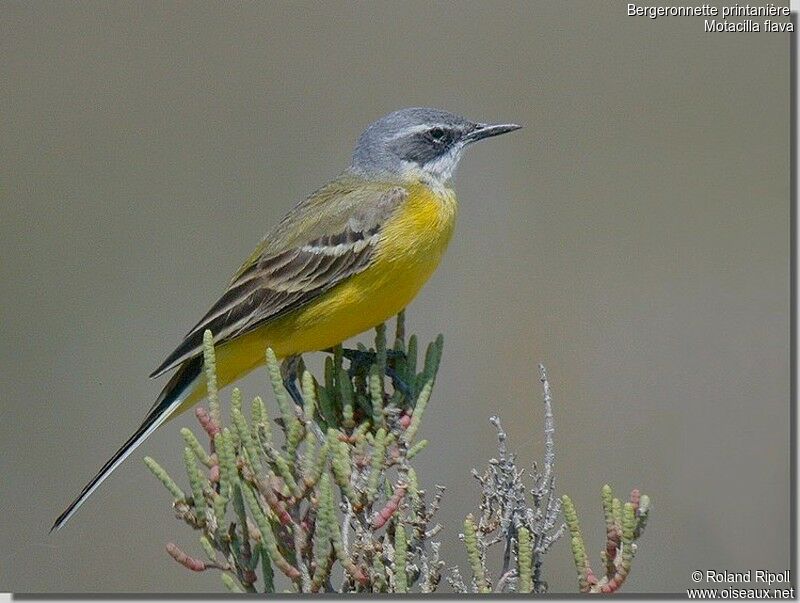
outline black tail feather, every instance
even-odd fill
[[[77,497],[55,521],[49,532],[60,529],[102,482],[140,443],[177,408],[193,382],[201,374],[203,363],[202,355],[185,362],[164,388],[148,414],[142,423],[128,440],[123,444],[86,485]]]

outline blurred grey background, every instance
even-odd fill
[[[423,433],[432,443],[417,463],[424,485],[445,484],[443,552],[449,565],[466,563],[457,536],[462,519],[479,501],[470,471],[495,454],[495,433],[486,417],[499,413],[523,465],[542,456],[542,411],[535,363],[547,363],[556,399],[558,489],[573,495],[595,560],[604,540],[599,490],[608,481],[621,492],[637,485],[652,496],[655,510],[626,592],[681,591],[693,569],[787,569],[789,554],[788,342],[789,38],[784,34],[704,33],[702,18],[628,18],[625,2],[179,3],[3,3],[0,8],[1,124],[0,290],[1,468],[0,591],[220,592],[219,576],[190,574],[163,552],[168,539],[197,551],[194,533],[174,519],[165,493],[140,461],[146,453],[180,473],[183,418],[158,431],[97,493],[61,533],[47,535],[53,519],[140,421],[163,384],[146,377],[221,292],[231,274],[267,229],[295,202],[347,165],[354,140],[366,123],[398,107],[437,106],[480,119],[525,123],[523,131],[477,146],[467,155],[454,182],[462,204],[457,233],[443,265],[409,310],[409,327],[427,341],[443,331],[446,345],[441,375]],[[566,540],[547,559],[546,573],[555,592],[576,591]],[[247,396],[266,391],[265,374],[260,370],[242,383]]]

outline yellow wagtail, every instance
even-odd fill
[[[471,143],[518,129],[518,124],[480,124],[445,111],[426,108],[409,108],[390,113],[370,125],[360,136],[350,165],[342,174],[299,203],[268,233],[234,276],[227,290],[150,377],[155,377],[178,367],[139,428],[97,473],[65,511],[56,520],[52,529],[60,529],[111,472],[168,418],[187,409],[206,396],[202,349],[204,330],[210,329],[214,337],[219,388],[227,385],[265,362],[265,350],[269,345],[279,358],[290,359],[301,353],[326,349],[380,324],[407,306],[436,268],[453,233],[457,206],[455,194],[448,184],[465,148]]]

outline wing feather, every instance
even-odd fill
[[[371,183],[346,181],[349,187],[338,188],[339,197],[335,199],[329,190],[323,189],[302,202],[266,237],[257,250],[238,272],[223,295],[189,332],[181,343],[150,376],[155,377],[202,352],[203,331],[210,329],[217,345],[247,333],[278,317],[309,303],[339,283],[369,267],[383,224],[408,194],[403,188],[389,185],[379,186]],[[293,231],[301,230],[306,223],[308,236],[291,235]],[[291,239],[292,244],[288,248],[284,241],[274,239]]]

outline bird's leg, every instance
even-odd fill
[[[303,411],[305,403],[297,384],[299,380],[298,370],[302,363],[302,359],[301,355],[295,355],[284,358],[280,368],[284,386],[289,393],[296,405],[295,412],[297,416],[301,421],[305,421],[304,411]],[[320,428],[313,419],[306,424],[307,428],[310,428],[320,443],[325,441],[325,437]]]
[[[298,379],[298,370],[301,360],[301,355],[293,355],[285,358],[282,362],[280,368],[284,386],[297,406],[302,409],[304,405],[303,398],[297,385]]]

